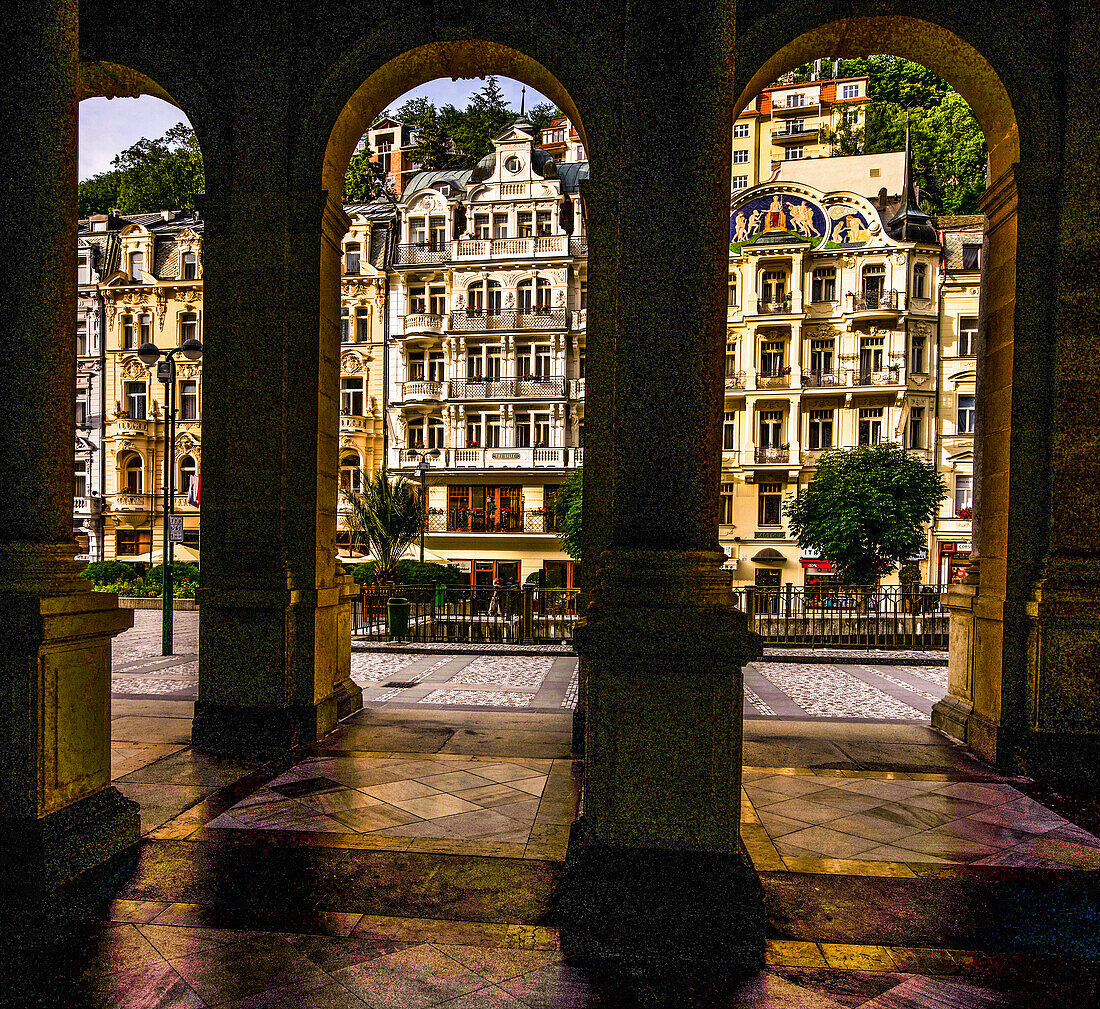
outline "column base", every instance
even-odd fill
[[[361,687],[349,678],[336,683],[334,690],[334,696],[336,700],[336,706],[337,720],[341,720],[363,708],[363,691]]]
[[[54,888],[72,880],[94,867],[98,866],[138,843],[141,835],[138,804],[122,795],[115,787],[109,786],[41,818],[19,817],[0,818],[0,895],[6,891],[32,892],[37,887]]]
[[[611,847],[593,839],[586,818],[574,822],[556,904],[556,922],[560,928],[563,954],[570,963],[602,971],[611,970],[637,982],[679,988],[740,979],[762,968],[766,925],[763,887],[742,844],[735,853]]]
[[[933,705],[931,717],[931,726],[965,745],[970,741],[968,727],[973,711],[973,704],[963,699],[947,695]]]
[[[572,726],[571,751],[572,755],[578,758],[583,758],[585,753],[586,712],[584,708],[578,706],[572,717]]]
[[[297,746],[313,744],[335,726],[338,713],[338,701],[335,693],[316,705],[304,706],[244,706],[201,701],[196,702],[192,733],[192,745],[197,751],[221,757],[268,760],[283,756]]]

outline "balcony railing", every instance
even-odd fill
[[[476,379],[459,379],[451,381],[449,393],[451,399],[468,399],[483,400],[525,398],[545,399],[550,398],[564,398],[566,379],[558,377],[535,377],[526,377],[488,380]]]
[[[757,303],[757,314],[763,315],[774,314],[790,314],[791,310],[791,295],[787,294],[784,298],[776,300],[768,300],[760,299]]]
[[[435,265],[449,262],[451,257],[451,244],[446,242],[419,242],[398,245],[396,265],[401,266]]]
[[[426,313],[412,313],[403,318],[405,336],[417,333],[442,334],[446,324],[446,315]]]
[[[586,237],[579,239],[570,239],[569,246],[570,254],[575,257],[587,257],[588,253],[588,241]]]
[[[587,309],[580,309],[572,312],[572,322],[571,329],[574,331],[586,330],[586,325]]]
[[[553,510],[548,508],[529,510],[524,511],[524,532],[531,533],[557,533],[558,531]]]
[[[844,377],[841,372],[830,370],[811,370],[802,372],[802,387],[831,387],[844,385]]]
[[[444,398],[446,383],[439,381],[414,380],[403,383],[402,392],[404,400],[433,401],[438,401]]]
[[[464,448],[439,448],[439,457],[431,459],[431,471],[450,469],[484,469],[495,470],[518,469],[562,469],[583,465],[583,448],[563,446],[541,447],[508,447],[488,448],[471,446]],[[413,456],[407,448],[390,447],[388,467],[395,470],[409,470],[417,468],[420,461],[418,456]]]
[[[757,389],[781,389],[790,387],[790,369],[789,367],[775,373],[759,373],[757,376]]]
[[[744,390],[746,386],[746,375],[744,371],[735,371],[727,370],[725,377],[725,389],[727,392],[737,390]]]
[[[585,378],[575,379],[569,381],[569,398],[573,400],[583,400],[585,395]]]
[[[450,317],[450,326],[453,331],[474,332],[520,330],[568,330],[569,314],[565,308],[536,307],[519,311],[513,310],[489,311],[475,310],[453,311]]]
[[[904,298],[897,290],[885,291],[877,291],[871,290],[861,294],[849,293],[847,297],[849,301],[849,312],[878,311],[904,311]]]
[[[502,509],[490,512],[485,509],[469,509],[449,508],[446,516],[446,532],[495,533],[524,533],[524,513],[521,505],[518,510]]]
[[[567,235],[543,235],[523,237],[492,239],[461,239],[453,243],[453,260],[467,260],[562,257],[570,254],[570,243]]]
[[[790,462],[790,452],[789,447],[756,447],[754,455],[756,464],[785,464]]]
[[[900,366],[888,366],[880,369],[860,368],[852,372],[853,386],[888,386],[900,384]]]
[[[781,143],[788,140],[805,139],[812,137],[816,137],[818,133],[818,127],[810,128],[779,130],[772,130],[772,138],[773,142]]]
[[[368,430],[368,421],[365,416],[341,412],[340,423],[340,431],[349,432],[356,432]]]
[[[109,496],[109,510],[115,513],[126,512],[146,512],[150,510],[151,496],[146,494],[123,492]]]

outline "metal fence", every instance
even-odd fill
[[[414,643],[443,642],[515,644],[571,643],[573,629],[584,606],[580,589],[543,588],[533,585],[477,588],[423,584],[413,585],[364,586],[353,606],[352,635],[371,641],[397,640]],[[408,617],[404,628],[390,617],[387,603],[395,597],[408,600]]]
[[[929,587],[858,587],[834,585],[801,587],[787,585],[779,588],[736,587],[734,591],[740,607],[750,616],[750,627],[772,644],[799,644],[825,646],[851,646],[917,649],[945,649],[948,641],[948,611],[941,605],[937,591]]]

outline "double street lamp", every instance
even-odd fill
[[[424,564],[425,554],[425,529],[427,524],[428,512],[426,490],[426,478],[430,465],[430,460],[439,459],[440,451],[436,448],[427,450],[407,449],[407,455],[418,462],[418,472],[420,477],[422,508],[422,519],[420,531],[420,562]]]
[[[174,456],[175,452],[176,396],[176,354],[181,353],[190,361],[197,361],[202,355],[202,343],[191,337],[179,347],[163,353],[164,361],[158,364],[157,377],[165,386],[166,423],[166,448],[164,456],[163,505],[164,521],[162,559],[162,654],[166,656],[173,654],[173,593],[172,580],[173,542],[170,536],[170,518],[174,512],[175,482]],[[159,361],[163,351],[151,343],[144,343],[137,351],[138,359],[149,368]]]

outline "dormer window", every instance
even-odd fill
[[[356,275],[360,273],[360,247],[359,243],[348,243],[345,247],[345,274],[352,275]]]
[[[142,282],[141,274],[144,270],[144,254],[141,252],[132,252],[129,257],[129,275],[132,281],[136,283]]]
[[[197,279],[197,255],[194,253],[184,253],[182,257],[182,262],[181,279],[186,280],[193,280]]]
[[[507,171],[512,174],[516,174],[523,168],[523,162],[517,155],[510,155],[504,162],[504,166]]]

